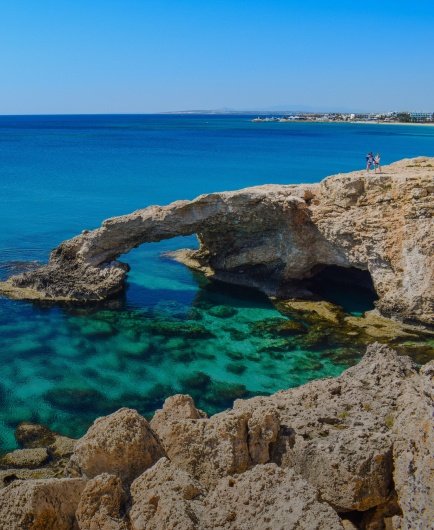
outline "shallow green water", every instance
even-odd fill
[[[0,299],[0,451],[15,447],[13,433],[18,421],[29,420],[45,423],[57,431],[79,437],[96,417],[122,406],[132,406],[149,415],[173,392],[193,393],[199,405],[211,413],[232,405],[233,398],[287,388],[315,378],[336,375],[359,358],[362,348],[335,331],[309,325],[295,334],[280,331],[274,319],[282,318],[267,299],[256,293],[209,284],[178,264],[161,258],[162,252],[196,244],[194,238],[142,246],[124,258],[132,266],[126,298],[116,307],[83,312]],[[251,123],[251,116],[161,116],[64,116],[0,117],[0,279],[8,276],[34,260],[47,260],[51,248],[83,230],[98,227],[103,219],[152,204],[162,204],[216,190],[233,189],[270,182],[283,183],[316,182],[330,174],[363,168],[367,150],[381,151],[384,164],[403,157],[434,154],[434,128],[428,127],[346,124]],[[359,293],[324,283],[324,296],[344,306],[347,311],[358,314],[372,307],[372,301]]]
[[[302,346],[307,334],[277,334],[268,327],[287,320],[272,305],[266,297],[254,291],[211,282],[183,267],[160,256],[162,251],[182,245],[184,241],[177,240],[161,244],[145,246],[127,256],[132,268],[126,300],[100,308],[87,309],[35,306],[31,303],[2,300],[0,321],[10,323],[1,325],[0,352],[8,352],[2,356],[0,431],[3,450],[15,447],[13,432],[17,422],[28,420],[44,423],[53,429],[70,436],[80,436],[95,418],[124,406],[133,407],[150,416],[168,395],[179,392],[192,394],[200,407],[212,413],[231,406],[234,399],[272,392],[301,384],[313,378],[338,375],[343,369],[357,360],[358,350],[339,352],[339,344],[310,348]],[[360,300],[355,294],[354,305],[359,308]]]

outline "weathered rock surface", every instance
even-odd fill
[[[150,428],[148,422],[134,410],[123,408],[108,416],[97,419],[84,436],[76,443],[70,464],[70,470],[83,474],[88,479],[104,473],[110,473],[118,476],[125,482],[130,482],[165,454],[163,449],[158,439]]]
[[[58,477],[57,473],[53,468],[45,466],[45,467],[31,469],[25,468],[12,468],[0,470],[0,489],[10,485],[14,481],[18,480],[41,479],[54,478]]]
[[[279,427],[279,417],[276,411],[263,408],[258,414],[255,410],[241,411],[230,411],[217,414],[208,419],[200,416],[201,412],[190,406],[186,410],[185,403],[187,399],[192,400],[187,396],[175,396],[166,400],[162,410],[157,411],[150,424],[160,439],[169,458],[178,466],[207,485],[214,484],[223,476],[243,472],[253,465],[268,462],[270,445],[276,440]]]
[[[27,468],[35,468],[40,466],[47,462],[49,456],[46,448],[30,448],[28,449],[19,449],[9,453],[0,459],[0,466],[4,468],[6,467]]]
[[[393,477],[401,508],[403,513],[399,528],[403,529],[430,528],[434,523],[434,399],[433,391],[434,360],[421,368],[421,377],[414,377],[409,383],[405,392],[398,398],[397,409],[392,428],[394,441],[393,448],[393,454],[394,468]]]
[[[302,529],[357,528],[365,530],[408,530],[429,528],[434,518],[434,481],[433,464],[434,442],[432,415],[434,410],[432,387],[434,364],[430,363],[420,369],[407,357],[401,357],[384,345],[374,344],[369,347],[362,361],[336,378],[317,381],[269,396],[236,401],[233,409],[208,418],[203,412],[197,409],[189,396],[177,395],[168,399],[149,424],[136,411],[124,409],[96,421],[85,436],[77,442],[71,461],[70,471],[81,475],[79,479],[17,480],[0,491],[0,529],[55,529],[78,528],[89,530],[211,530]]]
[[[103,473],[88,481],[81,495],[80,501],[76,513],[77,524],[80,530],[128,530],[128,525],[124,518],[127,496],[123,488],[121,480],[116,476]]]
[[[320,500],[317,491],[292,470],[282,470],[274,464],[267,464],[257,466],[243,474],[231,477],[223,478],[205,500],[204,519],[204,524],[201,528],[208,530],[249,530],[258,529],[289,530],[336,530],[344,528],[336,512],[326,503]]]
[[[200,522],[202,517],[203,505],[201,501],[206,492],[203,486],[186,472],[179,469],[166,458],[162,458],[151,468],[138,477],[131,485],[132,506],[129,512],[129,517],[132,530],[145,530],[149,529],[156,530],[199,530],[204,527]]]
[[[75,516],[75,512],[85,483],[84,479],[47,479],[41,480],[17,481],[0,491],[0,530],[69,530],[77,528]]]
[[[106,220],[99,229],[88,231],[63,243],[53,251],[48,266],[10,278],[0,285],[1,293],[17,298],[88,301],[104,299],[122,290],[128,267],[116,261],[119,256],[144,243],[196,233],[201,245],[199,251],[184,255],[183,260],[224,281],[255,286],[267,293],[284,297],[293,292],[293,281],[313,276],[324,265],[351,267],[369,271],[379,298],[378,307],[382,314],[430,324],[434,319],[434,228],[432,219],[433,209],[434,177],[433,158],[420,157],[386,166],[382,174],[368,175],[362,171],[328,177],[317,185],[267,185],[236,191],[203,195],[192,201],[178,201],[164,207],[152,206],[128,215]]]
[[[45,447],[53,443],[54,443],[56,434],[43,425],[27,422],[22,422],[17,427],[15,431],[15,437],[17,442],[20,447],[25,448]]]
[[[279,414],[281,422],[279,437],[273,448],[272,460],[286,467],[292,467],[320,491],[322,497],[339,511],[366,510],[387,501],[392,485],[392,459],[393,435],[391,428],[399,400],[405,393],[410,380],[419,378],[416,368],[407,357],[399,357],[387,347],[376,344],[369,347],[362,361],[356,366],[349,369],[336,379],[314,381],[300,387],[277,393],[270,397],[259,397],[244,401],[235,401],[234,411],[254,410],[259,415],[262,408],[275,407]]]

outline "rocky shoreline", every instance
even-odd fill
[[[434,360],[419,369],[409,358],[399,356],[385,345],[370,345],[362,361],[336,378],[319,380],[269,396],[235,401],[234,408],[208,418],[186,394],[169,397],[149,423],[133,409],[122,409],[96,421],[79,441],[61,437],[40,426],[24,424],[17,429],[17,439],[22,448],[1,458],[0,529],[158,530],[263,529],[429,529],[434,519],[433,425],[432,421]]]
[[[124,288],[129,267],[116,259],[141,244],[196,232],[200,243],[199,251],[183,250],[171,256],[211,278],[231,283],[250,286],[265,292],[282,315],[290,317],[257,322],[249,332],[274,339],[273,349],[287,348],[293,336],[307,349],[339,343],[348,355],[370,344],[361,362],[334,379],[321,379],[271,395],[235,400],[233,408],[209,417],[186,394],[170,396],[149,422],[135,410],[124,408],[96,420],[80,440],[63,437],[38,424],[22,423],[15,432],[19,449],[0,457],[0,530],[253,530],[302,529],[431,530],[434,513],[433,359],[432,348],[430,327],[434,321],[434,229],[433,224],[434,158],[421,157],[388,165],[382,174],[353,173],[329,177],[318,184],[290,186],[270,185],[200,196],[192,201],[178,201],[167,206],[151,206],[131,214],[104,221],[102,227],[64,242],[52,252],[48,265],[0,281],[0,293],[12,298],[83,304],[117,296]],[[375,311],[353,318],[331,303],[316,301],[309,284],[322,274],[345,275],[352,281],[370,285],[378,296]],[[167,333],[179,333],[166,325],[161,323]],[[410,352],[419,364],[402,355]],[[188,331],[207,332],[196,325]]]
[[[150,206],[127,215],[106,220],[101,227],[64,242],[54,249],[46,266],[14,276],[0,283],[0,292],[12,298],[86,303],[104,300],[123,292],[129,266],[116,260],[119,256],[142,244],[183,235],[197,234],[200,244],[199,250],[177,255],[178,259],[216,279],[235,284],[252,286],[270,295],[282,299],[303,297],[307,292],[301,281],[312,278],[328,267],[333,267],[338,276],[343,269],[353,274],[353,281],[358,281],[362,271],[378,296],[376,306],[382,315],[411,323],[432,325],[434,318],[434,228],[433,224],[434,158],[421,157],[400,161],[385,167],[382,174],[368,174],[362,171],[328,177],[318,184],[300,185],[267,185],[235,191],[203,195],[191,201],[178,201],[166,206]]]

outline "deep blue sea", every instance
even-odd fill
[[[96,417],[124,405],[134,407],[149,416],[167,396],[176,392],[192,393],[200,406],[213,413],[231,405],[234,398],[274,391],[303,383],[313,378],[336,375],[358,358],[341,355],[342,344],[328,344],[326,348],[311,348],[294,340],[278,339],[263,332],[265,323],[284,318],[262,294],[210,282],[162,256],[166,250],[197,245],[194,237],[144,245],[123,258],[132,266],[126,297],[117,304],[95,309],[69,308],[0,299],[0,451],[14,447],[14,427],[22,420],[41,422],[62,433],[79,437]],[[23,269],[28,262],[47,260],[50,250],[61,241],[100,224],[103,219],[154,204],[163,204],[178,199],[189,199],[201,193],[269,183],[315,182],[330,174],[363,168],[367,151],[380,151],[384,164],[406,157],[434,154],[434,127],[386,125],[303,123],[251,123],[251,116],[169,115],[113,116],[64,116],[0,117],[0,279]],[[362,296],[336,293],[336,299],[355,315],[372,306]]]

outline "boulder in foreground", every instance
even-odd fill
[[[77,528],[76,523],[75,512],[78,505],[81,493],[85,486],[85,479],[43,479],[41,480],[17,481],[0,491],[0,530],[70,530]]]
[[[149,426],[148,422],[134,410],[123,408],[110,415],[97,419],[84,436],[76,443],[70,463],[70,471],[81,474],[87,478],[91,478],[104,473],[109,473],[117,476],[124,482],[129,483],[163,456],[166,455],[158,439]]]

